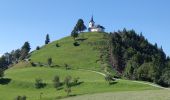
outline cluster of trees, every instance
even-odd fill
[[[79,81],[79,77],[77,77],[72,80],[72,77],[70,76],[66,76],[63,82],[60,81],[60,78],[57,74],[52,81],[53,81],[54,89],[55,87],[57,91],[58,90],[62,89],[62,85],[65,85],[65,89],[64,89],[67,94],[68,97],[71,92],[71,87],[79,84],[80,82]],[[35,88],[38,89],[43,88],[47,85],[43,82],[43,80],[39,78],[37,79],[35,79]]]
[[[129,30],[128,32],[125,28],[124,30],[108,34],[110,35],[110,36],[112,51],[110,55],[111,55],[112,61],[110,65],[120,73],[129,79],[142,80],[153,82],[159,84],[163,86],[170,86],[170,60],[168,56],[167,58],[163,50],[164,49],[158,47],[157,44],[154,45],[148,42],[142,34],[138,34],[133,30]]]
[[[21,49],[14,50],[9,53],[5,53],[1,58],[0,56],[0,68],[3,69],[7,69],[9,65],[16,63],[18,63],[19,60],[23,60],[29,57],[29,53],[31,48],[30,49],[30,45],[29,42],[25,42],[23,46],[22,45]]]
[[[71,33],[71,35],[74,39],[74,40],[78,37],[78,33],[80,33],[88,28],[84,25],[84,21],[81,19],[80,18],[77,22],[77,23]]]

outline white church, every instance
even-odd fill
[[[89,21],[89,26],[88,31],[91,32],[104,32],[105,30],[105,28],[103,26],[99,25],[95,25],[95,23],[93,19],[93,17],[92,15],[90,22]]]

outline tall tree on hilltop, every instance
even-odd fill
[[[23,60],[28,56],[30,50],[31,50],[29,42],[25,42],[21,49],[21,54],[20,59]]]
[[[50,42],[50,38],[48,33],[46,36],[45,44],[48,44]]]
[[[84,21],[81,19],[79,19],[76,25],[77,31],[80,32],[81,32],[87,29],[85,25],[84,26]]]

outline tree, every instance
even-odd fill
[[[0,69],[0,78],[3,78],[4,76],[4,71],[1,67]]]
[[[52,62],[52,58],[51,57],[47,59],[48,65],[51,66]]]
[[[76,25],[77,31],[81,32],[87,29],[85,25],[84,26],[84,21],[81,19],[79,19]]]
[[[115,80],[113,76],[109,74],[108,73],[105,77],[105,79],[109,84],[109,85],[113,84],[111,83],[115,81]]]
[[[45,85],[43,82],[43,80],[39,78],[38,78],[36,79],[35,80],[35,88],[39,89],[44,87]]]
[[[38,46],[37,45],[36,50],[40,50],[40,47]]]
[[[50,42],[50,38],[48,33],[46,36],[45,44],[48,44]]]
[[[66,86],[65,91],[67,94],[67,96],[69,96],[71,92],[71,87],[67,87]]]
[[[26,100],[28,98],[25,96],[18,96],[14,99],[17,100]]]
[[[21,54],[20,59],[23,60],[26,58],[27,58],[28,55],[30,50],[31,50],[29,42],[25,42],[21,49]]]
[[[59,76],[55,76],[53,80],[54,86],[57,90],[59,89],[60,85],[60,80]]]
[[[68,97],[71,92],[71,81],[72,77],[70,76],[66,76],[64,81],[65,85],[65,91],[67,94]]]
[[[75,40],[78,36],[78,33],[75,27],[71,33],[71,35],[74,39],[74,42]]]
[[[64,82],[66,86],[67,87],[71,87],[71,81],[72,77],[70,76],[66,76]]]

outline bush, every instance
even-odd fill
[[[49,66],[51,66],[52,62],[52,58],[48,58],[47,61]]]
[[[33,62],[30,62],[33,67],[35,67],[37,65]]]
[[[26,100],[26,96],[18,96],[14,99],[17,100]]]
[[[46,84],[44,83],[43,83],[42,79],[38,78],[39,79],[35,79],[35,88],[40,89],[40,88],[44,88]]]
[[[0,78],[3,78],[4,76],[4,71],[1,67],[0,69]]]
[[[40,50],[40,47],[38,46],[37,45],[36,50]]]
[[[66,86],[67,87],[71,87],[71,81],[72,77],[70,76],[66,76],[64,82]]]
[[[53,80],[54,86],[54,87],[58,90],[60,86],[61,85],[59,76],[55,76]]]
[[[77,85],[79,81],[80,78],[78,77],[74,78],[73,81],[74,85]]]
[[[67,70],[71,69],[69,65],[68,64],[64,64],[64,65],[66,69]]]
[[[66,86],[65,91],[67,94],[67,96],[69,96],[71,92],[71,87],[67,87]]]
[[[81,45],[77,42],[74,42],[73,44],[74,46],[78,46]]]
[[[56,47],[60,47],[61,46],[57,43],[56,42]]]
[[[105,76],[105,80],[109,83],[109,85],[113,84],[111,83],[115,81],[115,80],[113,76],[108,74],[108,75]]]

